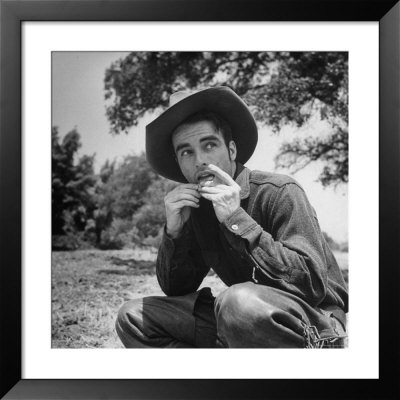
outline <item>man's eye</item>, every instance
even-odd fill
[[[181,158],[182,156],[186,156],[192,153],[191,152],[190,150],[189,150],[183,150],[181,153]]]
[[[207,143],[205,147],[207,148],[205,149],[211,149],[215,147],[216,146],[215,143],[211,142]]]

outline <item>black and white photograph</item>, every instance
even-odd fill
[[[103,0],[0,1],[1,49],[0,97],[0,244],[2,327],[0,398],[231,399],[270,398],[293,399],[304,397],[393,399],[398,397],[398,350],[389,333],[397,333],[399,242],[398,218],[400,214],[399,167],[399,0],[340,2],[334,0],[223,2],[169,0],[108,2]]]
[[[348,214],[349,154],[349,76],[347,51],[133,51],[52,51],[51,60],[51,347],[55,349],[76,348],[246,348],[298,348],[317,349],[347,348],[351,342],[349,302]]]

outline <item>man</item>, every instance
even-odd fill
[[[343,347],[348,299],[346,286],[336,261],[322,234],[314,211],[299,184],[288,176],[249,170],[242,165],[251,157],[257,143],[257,128],[254,119],[245,103],[228,87],[215,87],[190,94],[179,92],[171,96],[169,109],[146,127],[146,150],[149,163],[162,176],[182,183],[165,196],[166,223],[156,265],[158,281],[166,296],[154,296],[128,302],[120,310],[115,326],[125,347],[243,347],[248,348]],[[209,288],[198,289],[211,267],[228,287],[215,298]]]

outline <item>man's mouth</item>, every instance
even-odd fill
[[[199,183],[209,181],[213,181],[213,180],[215,176],[214,174],[207,173],[203,173],[199,175],[198,178],[197,177]]]

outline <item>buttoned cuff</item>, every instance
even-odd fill
[[[240,252],[243,248],[244,243],[243,240],[245,240],[250,247],[255,240],[262,232],[262,228],[244,209],[240,207],[224,221],[220,225],[221,231],[222,229],[224,235],[231,246]]]
[[[220,224],[234,235],[243,237],[244,236],[251,231],[257,230],[261,228],[253,218],[241,207],[240,207],[226,219]]]

